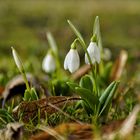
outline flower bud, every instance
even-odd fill
[[[12,46],[11,49],[12,47],[12,52],[14,60],[20,72],[23,72],[24,71],[22,62],[18,54],[14,48]]]

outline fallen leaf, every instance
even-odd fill
[[[92,134],[93,129],[92,131],[92,125],[88,124],[84,124],[72,123],[66,123],[62,124],[53,129],[46,127],[46,132],[41,133],[35,136],[32,136],[30,140],[58,140],[56,139],[63,140],[82,140],[80,139],[85,140],[92,140],[93,132]]]
[[[8,82],[3,92],[2,91],[3,105],[4,106],[6,100],[10,99],[14,97],[16,96],[14,95],[19,95],[23,96],[26,89],[26,86],[23,78],[22,75],[18,75],[16,76]],[[26,74],[29,84],[31,85],[37,89],[39,89],[39,85],[38,82],[34,76],[28,73],[27,76]]]
[[[88,73],[91,68],[90,65],[85,65],[87,64],[84,65],[80,68],[73,74],[72,74],[71,78],[74,80],[77,80],[87,73]]]
[[[72,123],[64,123],[59,125],[54,128],[45,127],[39,128],[45,132],[40,133],[35,136],[32,136],[30,140],[54,140],[58,139],[58,137],[63,139],[72,140],[93,140],[94,136],[94,132],[93,127],[95,125],[90,124],[82,123],[84,124]],[[102,126],[101,125],[100,131],[101,129],[101,136],[105,135],[103,134],[107,135],[119,129],[120,128],[124,120],[116,120],[118,121],[113,121],[109,123]]]
[[[118,80],[120,79],[122,74],[124,70],[125,65],[128,57],[128,55],[127,51],[123,50],[122,50],[119,55],[119,56],[116,60],[113,66],[110,77],[111,81]]]
[[[66,105],[69,105],[73,103],[74,101],[81,100],[81,98],[80,97],[68,96],[51,96],[43,99],[32,101],[27,101],[29,102],[25,101],[21,102],[13,111],[13,116],[17,121],[22,114],[22,118],[23,122],[28,122],[34,118],[38,116],[38,111],[40,111],[40,118],[45,118],[46,116],[46,114],[52,114],[58,111],[58,110],[50,105],[51,104],[57,107],[58,108],[62,108]]]
[[[137,106],[135,106],[132,112],[126,119],[113,121],[112,122],[108,122],[108,124],[105,124],[100,127],[100,134],[97,139],[97,136],[96,138],[97,132],[93,131],[97,129],[93,129],[94,124],[88,124],[82,123],[84,124],[72,123],[67,123],[61,124],[53,128],[42,126],[39,128],[42,130],[46,132],[42,132],[36,135],[31,137],[30,140],[66,140],[64,139],[71,140],[91,140],[95,139],[95,140],[99,139],[110,140],[114,140],[116,136],[118,136],[119,133],[120,138],[125,137],[125,139],[129,132],[129,135],[134,130],[134,126],[136,119],[136,117],[140,109],[138,104]]]

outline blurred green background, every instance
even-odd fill
[[[40,69],[42,60],[47,51],[48,47],[47,39],[45,35],[46,31],[51,31],[56,40],[59,47],[61,60],[63,61],[64,57],[70,46],[71,42],[75,37],[74,33],[71,30],[67,22],[67,19],[70,19],[76,26],[80,31],[88,44],[92,33],[93,23],[96,15],[100,16],[101,30],[103,43],[103,47],[110,48],[114,57],[116,57],[121,49],[128,50],[130,66],[133,62],[133,68],[137,74],[140,77],[138,73],[140,69],[139,61],[140,59],[140,19],[140,0],[23,0],[1,0],[0,3],[0,69],[13,70],[13,66],[15,67],[12,57],[11,52],[11,46],[15,47],[19,53],[22,59],[25,64],[30,65],[30,61],[34,65],[36,69]],[[135,69],[134,68],[134,64],[136,64]]]

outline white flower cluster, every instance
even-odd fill
[[[67,54],[64,61],[64,68],[65,70],[69,70],[72,74],[74,72],[79,68],[80,64],[80,58],[77,50],[76,47],[71,47],[71,48]],[[87,51],[90,57],[92,64],[96,63],[94,62],[100,63],[100,51],[99,47],[98,47],[96,42],[93,42],[91,41],[87,49]],[[53,55],[51,54],[53,53],[47,53],[47,54],[44,59],[42,65],[43,70],[48,73],[51,73],[55,71],[56,69],[56,62]],[[87,54],[85,54],[85,62],[86,64],[90,64]]]
[[[72,73],[74,72],[79,68],[80,64],[80,60],[79,55],[76,49],[77,48],[71,48],[67,55],[66,56],[64,62],[64,69],[67,70],[68,70]],[[96,63],[94,62],[100,63],[100,51],[99,47],[98,47],[96,42],[90,42],[89,47],[88,45],[87,51],[89,54],[92,64]],[[89,61],[88,56],[87,58],[87,54],[85,54],[85,62],[86,64],[90,64]]]

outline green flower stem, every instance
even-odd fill
[[[28,82],[25,72],[22,61],[21,60],[18,54],[14,48],[12,47],[11,47],[13,55],[14,61],[15,59],[15,65],[16,63],[17,67],[22,75],[26,85],[27,90],[30,92],[30,88]]]
[[[58,79],[61,79],[62,76],[61,71],[61,66],[59,57],[58,52],[59,51],[54,52],[52,49],[53,53],[54,58],[55,56],[56,64],[56,75]]]
[[[21,73],[24,79],[26,86],[26,87],[29,92],[31,91],[31,90],[27,79],[24,69]]]
[[[94,76],[95,80],[94,78],[95,83],[94,83],[96,88],[97,96],[99,92],[99,90],[97,82],[97,63],[95,61],[94,68],[94,74],[95,78]]]

